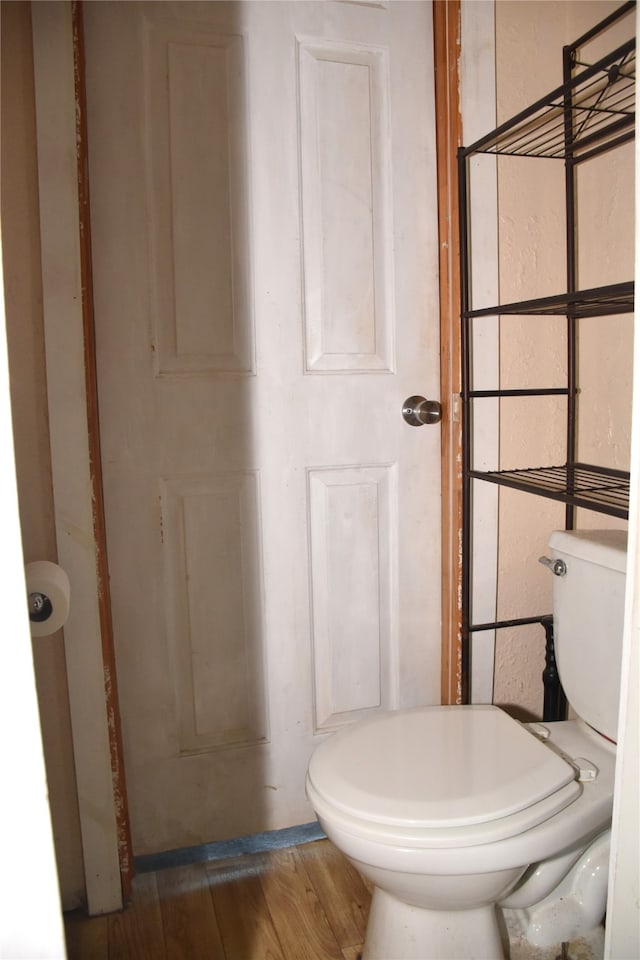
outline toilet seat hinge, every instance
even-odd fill
[[[593,781],[597,778],[599,771],[598,767],[594,763],[587,759],[582,757],[577,757],[572,759],[572,764],[576,770],[577,774],[577,778],[579,782],[589,782]]]
[[[537,722],[530,722],[525,724],[525,726],[534,736],[543,741],[547,741],[550,737],[550,732],[548,728],[541,723]]]

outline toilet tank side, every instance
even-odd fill
[[[555,531],[548,540],[553,558],[563,560],[566,566],[566,574],[553,577],[554,633],[556,657],[561,681],[568,699],[575,712],[592,727],[614,741],[617,735],[621,656],[623,631],[626,564],[626,532],[618,530],[598,531]]]

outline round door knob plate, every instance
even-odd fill
[[[421,396],[416,395],[408,398],[404,401],[402,409],[402,416],[407,423],[412,426],[419,426],[441,422],[442,410],[441,405],[438,401],[432,400],[428,400]]]

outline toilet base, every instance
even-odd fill
[[[587,937],[601,926],[606,912],[611,831],[606,831],[582,852],[558,857],[532,867],[519,886],[500,905],[508,927],[536,947],[546,947],[578,937]]]
[[[480,956],[499,960],[505,956],[495,908],[491,905],[465,910],[430,910],[403,903],[380,888],[375,888],[371,905],[362,960],[476,960]]]

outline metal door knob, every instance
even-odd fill
[[[404,419],[409,425],[416,426],[420,426],[440,422],[442,415],[442,410],[441,405],[438,401],[432,400],[428,400],[421,396],[411,396],[404,401],[402,409],[402,415]]]

